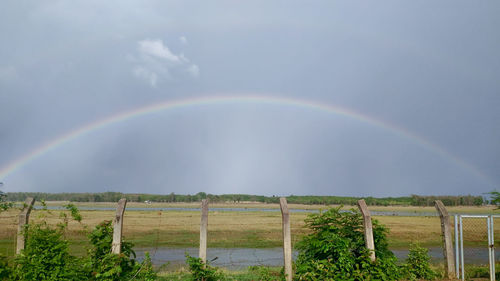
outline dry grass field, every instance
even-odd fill
[[[254,248],[277,247],[281,246],[281,215],[279,211],[252,211],[253,208],[270,209],[279,209],[279,205],[274,204],[246,203],[230,204],[211,204],[210,208],[248,208],[248,211],[217,210],[209,212],[209,220],[208,247],[243,247]],[[125,212],[123,233],[126,239],[138,246],[151,247],[161,246],[176,247],[197,247],[199,239],[199,231],[200,213],[196,211],[164,210],[130,210]],[[391,247],[406,247],[411,242],[418,242],[426,246],[437,246],[441,243],[439,218],[426,216],[373,216],[390,230],[388,237]],[[114,210],[83,210],[89,207],[116,207],[113,203],[87,203],[75,205],[81,208],[83,219],[81,223],[69,220],[66,234],[71,243],[72,250],[76,253],[83,253],[86,244],[86,233],[103,220],[112,220],[114,216]],[[0,253],[9,256],[14,255],[18,209],[12,209],[5,212],[0,213]],[[53,210],[46,211],[40,210],[33,210],[31,217],[31,222],[41,222],[45,220],[48,224],[55,225],[64,221],[60,213],[64,213],[70,218],[69,211]],[[307,231],[304,227],[304,220],[308,214],[304,212],[292,212],[291,217],[293,242],[298,241]],[[199,208],[199,203],[180,203],[160,204],[128,203],[127,208]],[[373,211],[417,213],[425,213],[436,212],[433,207],[375,207],[368,207]],[[489,214],[495,213],[490,207],[461,207],[448,209],[450,213]],[[467,234],[472,244],[476,241],[484,241],[486,232],[477,231]],[[327,206],[310,205],[306,206],[290,204],[290,209],[325,209]],[[64,204],[60,202],[48,202],[47,206],[60,206]],[[500,221],[495,226],[495,232],[500,236]],[[486,228],[485,223],[478,222],[477,228]],[[348,210],[354,206],[345,206]]]

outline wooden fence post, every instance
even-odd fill
[[[123,217],[126,206],[127,200],[126,198],[121,198],[123,199],[120,199],[117,205],[116,214],[115,218],[113,222],[113,234],[112,249],[112,253],[117,254],[121,254],[122,237],[123,221]]]
[[[35,201],[34,198],[29,197],[25,200],[23,208],[19,215],[19,219],[18,226],[17,235],[16,254],[20,254],[23,249],[25,249],[25,245],[26,233],[24,233],[26,223],[28,225],[30,213],[32,209],[32,207]]]
[[[292,257],[291,236],[290,225],[289,212],[286,198],[282,197],[280,200],[280,207],[282,215],[282,223],[283,243],[284,263],[285,275],[287,281],[291,281],[293,277],[292,268]]]
[[[200,233],[200,240],[199,253],[199,257],[202,261],[205,265],[206,263],[207,251],[207,239],[208,217],[208,203],[209,203],[208,199],[203,199],[201,205],[201,212]]]
[[[373,234],[373,228],[371,218],[371,214],[367,207],[366,203],[364,199],[362,199],[357,202],[358,207],[362,214],[363,218],[364,230],[365,240],[365,244],[367,248],[370,252],[370,258],[373,263],[376,259],[375,252],[375,248]]]
[[[435,207],[439,214],[441,223],[441,228],[443,243],[443,252],[445,263],[445,273],[447,278],[455,278],[455,266],[452,240],[451,231],[451,226],[450,222],[449,215],[444,205],[441,200],[435,200]]]

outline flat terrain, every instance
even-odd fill
[[[281,246],[281,217],[278,204],[246,203],[219,203],[209,205],[213,208],[226,208],[230,210],[209,211],[209,220],[208,247],[228,248],[236,247],[260,248]],[[125,214],[123,231],[125,238],[137,246],[150,247],[166,246],[171,247],[198,247],[200,214],[197,210],[160,210],[156,208],[199,208],[199,203],[156,203],[152,204],[136,203],[128,203]],[[419,242],[425,246],[437,246],[441,243],[439,218],[434,216],[416,216],[436,212],[433,207],[390,207],[370,206],[369,210],[384,212],[399,212],[413,216],[373,216],[390,230],[388,238],[391,247],[406,247],[411,242]],[[84,210],[84,208],[115,208],[115,203],[77,203],[83,217],[82,224],[70,219],[66,236],[70,240],[73,253],[82,254],[87,244],[86,233],[101,221],[114,219],[114,210]],[[18,208],[0,213],[0,254],[13,257],[15,250]],[[486,226],[485,219],[469,219],[470,223],[464,219],[464,234],[470,245],[482,243],[486,238]],[[33,210],[31,217],[32,222],[46,221],[50,224],[55,225],[64,221],[61,212],[70,218],[69,212],[64,210]],[[295,244],[307,231],[304,227],[304,219],[308,216],[308,212],[291,212],[292,239]],[[451,213],[484,214],[500,213],[491,207],[451,207],[447,209]],[[314,205],[300,205],[290,204],[288,208],[315,210],[328,208],[328,206]],[[62,206],[66,202],[47,202],[47,206],[52,207]],[[500,238],[500,219],[495,225],[495,235]],[[249,211],[234,211],[230,208],[247,208]],[[143,210],[131,210],[134,208],[148,208]],[[345,205],[345,210],[355,207]],[[278,209],[270,212],[266,209]]]

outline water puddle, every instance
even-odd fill
[[[247,268],[249,266],[283,266],[283,248],[250,249],[252,248],[209,248],[207,251],[207,259],[211,265],[227,268],[233,270],[239,270]],[[159,266],[163,265],[168,269],[174,269],[185,266],[185,254],[187,253],[194,257],[198,257],[198,248],[138,248],[135,250],[139,260],[142,260],[145,252],[149,252],[154,265]],[[488,253],[487,248],[473,247],[464,248],[466,254],[465,264],[488,264]],[[443,253],[441,247],[430,247],[429,252],[432,262],[443,262]],[[400,261],[404,261],[407,257],[408,253],[408,249],[393,249],[392,251]],[[500,251],[496,251],[496,260],[500,260]],[[294,260],[298,254],[295,250],[293,256]]]

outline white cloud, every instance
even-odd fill
[[[179,40],[182,44],[187,45],[188,43],[187,38],[185,36],[181,36],[179,39]]]
[[[176,75],[189,74],[189,76],[196,78],[200,75],[200,70],[198,65],[191,63],[189,59],[182,53],[178,54],[173,53],[163,42],[164,41],[158,39],[154,40],[147,39],[136,42],[138,43],[137,56],[129,55],[128,59],[136,65],[133,68],[133,74],[138,78],[147,82],[150,86],[155,87],[162,80],[170,80],[174,79]],[[187,43],[186,37],[180,37],[185,39]]]
[[[139,51],[144,55],[154,56],[165,59],[169,61],[175,62],[179,62],[180,60],[179,56],[174,55],[169,49],[166,45],[165,47],[163,43],[161,40],[143,40],[138,42],[139,46]]]

